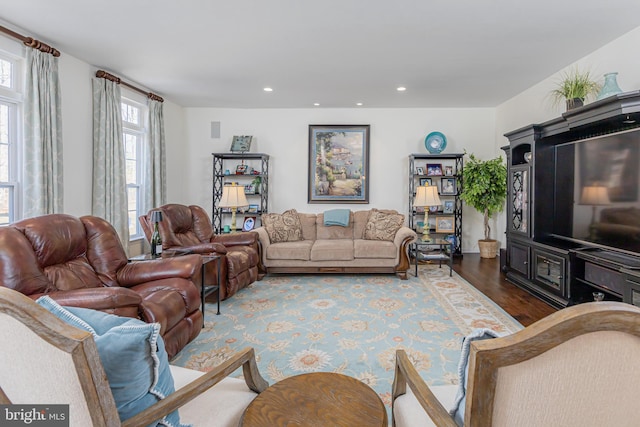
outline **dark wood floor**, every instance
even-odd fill
[[[462,257],[454,260],[454,270],[476,288],[492,300],[523,325],[527,326],[544,317],[557,310],[518,287],[506,281],[505,275],[500,271],[499,258],[491,259],[480,258],[479,254],[466,254]]]

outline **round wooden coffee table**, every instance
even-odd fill
[[[313,426],[324,427],[328,426],[361,427],[375,426],[388,427],[387,413],[383,402],[373,389],[355,378],[335,373],[310,373],[290,377],[275,383],[256,397],[245,410],[240,423],[242,427]]]

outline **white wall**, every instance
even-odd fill
[[[188,184],[180,198],[187,198],[189,203],[201,205],[210,213],[212,209],[212,152],[228,152],[234,135],[254,135],[251,151],[270,154],[270,175],[269,208],[272,213],[294,208],[301,212],[318,212],[337,207],[346,207],[354,210],[375,208],[392,208],[407,215],[408,201],[408,156],[412,153],[427,153],[423,140],[429,132],[436,130],[443,132],[449,141],[445,153],[458,153],[466,150],[484,159],[493,155],[495,124],[494,109],[241,109],[185,108],[188,166],[184,172]],[[308,128],[310,124],[367,124],[371,125],[370,140],[369,204],[307,204]],[[482,236],[482,217],[470,208],[465,208],[463,222],[463,247],[465,251],[478,252],[476,240]],[[219,121],[221,125],[221,139],[211,139],[211,121]]]

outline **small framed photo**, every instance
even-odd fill
[[[254,229],[256,220],[256,217],[245,217],[243,224],[243,231],[250,231]]]
[[[448,165],[444,167],[444,175],[447,176],[452,176],[454,175],[453,170],[453,166],[449,165]]]
[[[240,174],[241,175],[246,173],[248,169],[248,165],[242,164],[236,166],[236,175]]]
[[[416,206],[415,208],[415,212],[419,214],[423,214],[425,212],[425,208],[421,206]]]
[[[244,186],[244,193],[247,194],[255,194],[255,184],[251,183]]]
[[[424,169],[423,167],[416,167],[416,175],[423,175],[425,174]]]
[[[454,195],[457,193],[456,182],[456,178],[443,178],[441,181],[441,194],[444,195]]]
[[[420,178],[419,182],[420,184],[420,186],[431,186],[433,185],[432,180],[432,178]]]
[[[257,213],[258,211],[258,205],[256,204],[249,204],[247,212],[250,213]]]
[[[443,175],[442,170],[442,165],[440,164],[428,164],[426,165],[427,169],[427,175],[430,176],[441,176]]]
[[[443,213],[447,213],[450,214],[454,213],[454,209],[455,205],[453,204],[456,203],[452,200],[444,200],[443,203]]]
[[[252,136],[244,135],[242,136],[234,136],[232,142],[230,150],[232,152],[239,152],[241,153],[248,152],[250,148],[252,140]]]
[[[435,229],[436,233],[450,233],[454,232],[454,223],[455,221],[454,216],[441,216],[436,218]]]
[[[439,206],[437,205],[435,206],[430,206],[429,208],[429,212],[432,213],[437,213],[439,209]]]

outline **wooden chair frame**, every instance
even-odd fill
[[[247,386],[257,393],[264,391],[269,385],[259,373],[255,359],[255,354],[253,348],[245,348],[228,360],[135,416],[121,423],[111,391],[103,368],[101,364],[96,345],[90,333],[68,325],[24,295],[7,288],[0,287],[0,312],[5,313],[27,326],[42,339],[71,355],[92,419],[94,426],[119,426],[132,427],[149,424],[179,408],[219,382],[241,366]],[[0,405],[12,403],[0,385]]]
[[[533,358],[575,337],[593,332],[608,331],[623,332],[640,338],[640,308],[629,304],[614,302],[593,302],[570,307],[557,312],[512,335],[488,340],[472,341],[470,348],[466,409],[464,425],[470,427],[491,425],[498,369],[517,364]],[[450,427],[457,426],[448,412],[439,402],[411,363],[404,350],[397,350],[395,376],[392,388],[392,401],[405,393],[408,384],[420,404],[437,426]]]

